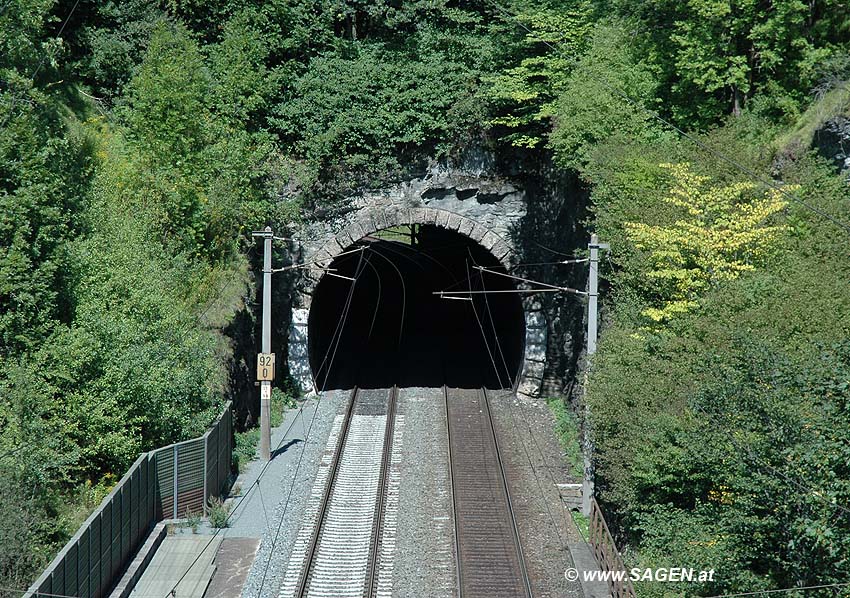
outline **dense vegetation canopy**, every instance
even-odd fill
[[[599,495],[634,566],[685,566],[722,572],[710,585],[640,584],[640,595],[709,595],[803,586],[850,580],[850,313],[848,233],[808,207],[850,223],[850,191],[833,163],[810,152],[813,132],[828,118],[848,115],[850,4],[841,0],[777,1],[429,0],[126,0],[9,0],[0,4],[0,480],[0,587],[24,588],[141,451],[200,433],[226,399],[232,346],[222,331],[243,304],[251,258],[248,231],[270,223],[279,230],[346,210],[352,192],[425,172],[436,160],[459,161],[472,147],[519,154],[578,179],[592,204],[587,226],[612,245],[606,268],[605,328],[586,392],[596,448]],[[721,150],[743,170],[687,141],[663,121],[687,131],[701,146]]]

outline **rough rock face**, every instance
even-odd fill
[[[850,118],[843,116],[829,118],[816,132],[813,139],[813,146],[822,156],[833,161],[842,172],[850,172]]]

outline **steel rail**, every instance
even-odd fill
[[[330,466],[328,481],[323,494],[320,508],[316,518],[317,523],[308,548],[296,596],[300,598],[305,596],[316,552],[321,534],[322,526],[333,489],[344,446],[347,438],[354,410],[354,406],[359,389],[355,386],[350,396],[339,441]]]
[[[445,404],[447,440],[447,451],[449,482],[449,489],[452,499],[452,511],[451,515],[453,523],[453,534],[454,554],[457,574],[456,587],[458,598],[462,598],[463,576],[460,557],[460,540],[457,512],[458,514],[457,496],[455,490],[456,485],[454,473],[453,461],[451,419],[449,408],[449,395],[447,386],[443,385]]]
[[[485,407],[493,438],[495,448],[495,452],[501,474],[500,477],[503,484],[512,526],[513,533],[513,537],[519,558],[519,563],[522,573],[522,578],[528,597],[532,598],[532,590],[521,542],[519,532],[518,526],[502,457],[501,449],[499,443],[489,404],[486,387],[482,387],[479,391],[483,400],[482,403]]]
[[[518,529],[517,520],[511,499],[506,474],[487,395],[486,389],[478,388],[481,446],[470,447],[469,451],[475,451],[476,455],[497,466],[498,473],[487,481],[486,465],[480,469],[483,473],[474,481],[480,485],[476,488],[469,483],[470,473],[460,469],[464,466],[462,455],[453,448],[455,441],[462,448],[459,432],[453,425],[453,411],[465,415],[456,408],[450,407],[450,391],[455,390],[444,386],[448,443],[449,475],[452,497],[455,555],[457,567],[457,598],[533,598],[532,590]],[[493,577],[502,576],[502,581],[514,581],[495,588],[474,588],[476,575],[471,575],[469,560],[475,560],[469,549],[463,547],[472,536],[474,531],[481,533],[483,525],[478,521],[478,530],[465,529],[460,493],[466,493],[473,496],[483,487],[501,496],[487,504],[481,503],[481,509],[491,508],[489,515],[503,520],[504,527],[495,526],[486,528],[485,535],[476,538],[482,552],[490,551],[489,557],[493,557],[492,546],[504,548],[504,553],[494,556],[502,558],[503,562],[488,562]],[[477,575],[479,583],[483,572],[479,569]],[[470,400],[455,396],[455,400]],[[508,546],[512,547],[514,554],[510,554]]]
[[[381,534],[383,527],[385,512],[385,507],[388,491],[390,463],[391,459],[395,426],[396,406],[399,390],[395,385],[391,390],[387,412],[387,419],[385,431],[383,452],[377,499],[375,521],[373,528],[372,550],[369,562],[365,597],[371,598],[377,594],[378,568],[378,561],[380,556],[381,542]]]
[[[398,394],[398,388],[394,386],[390,391],[387,407],[387,411],[375,509],[375,515],[370,536],[369,555],[364,582],[363,598],[371,598],[376,594],[382,532],[395,424],[396,406]],[[323,493],[319,510],[316,519],[316,525],[311,538],[295,595],[299,598],[306,598],[309,594],[310,583],[313,576],[316,554],[325,531],[328,509],[336,488],[340,466],[348,438],[352,420],[358,400],[362,393],[358,387],[352,391],[340,436],[329,470],[328,480]]]

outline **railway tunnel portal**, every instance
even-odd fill
[[[503,179],[456,171],[435,173],[353,199],[350,210],[338,217],[305,225],[297,232],[294,247],[295,262],[301,265],[292,303],[286,351],[288,370],[304,389],[405,386],[441,386],[445,381],[461,388],[513,388],[530,395],[538,393],[546,365],[548,320],[537,295],[524,292],[523,283],[505,276],[519,260],[518,235],[527,211],[526,192]]]
[[[358,240],[333,259],[314,290],[308,320],[308,357],[317,388],[386,388],[394,385],[432,387],[444,384],[461,388],[512,388],[521,373],[525,326],[522,302],[511,278],[506,277],[506,267],[489,251],[466,235],[433,224],[413,224],[379,230]]]

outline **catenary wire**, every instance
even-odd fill
[[[207,304],[207,306],[198,317],[198,321],[203,321],[211,308],[238,276],[240,272],[236,271],[228,278],[225,284],[221,286],[215,298]],[[215,532],[196,558],[174,587],[172,593],[188,573],[201,556],[211,544],[220,531],[220,528]],[[253,484],[250,490],[243,495],[233,510],[228,516],[227,520],[234,514],[253,488]],[[171,345],[181,343],[189,336],[187,331],[176,340],[172,339]],[[295,421],[302,414],[300,409],[299,413],[285,433],[280,445],[277,448],[279,449]],[[268,466],[268,462],[261,472],[260,477]],[[246,255],[250,255],[254,248],[253,246]],[[49,595],[40,592],[39,595]]]
[[[72,596],[61,594],[41,592],[34,592],[32,596],[36,597],[42,596],[50,598],[79,598],[76,596]],[[0,592],[21,593],[26,594],[30,590],[15,589],[17,588],[0,587]]]
[[[265,473],[271,462],[271,460],[264,464],[257,478],[246,493],[242,496],[233,509],[227,516],[226,521],[229,521],[238,511],[240,507],[252,492],[255,487],[259,487],[260,481]],[[215,532],[211,535],[209,540],[200,552],[195,558],[181,577],[165,597],[172,596],[177,587],[182,581],[212,543],[220,532],[222,528],[217,528]],[[282,446],[293,426],[299,418],[303,419],[303,412],[306,402],[302,404],[297,413],[288,427],[275,450],[276,453]],[[318,401],[316,409],[318,409]]]
[[[553,515],[549,504],[527,446],[522,438],[514,411],[512,401],[508,400],[508,407],[512,423],[532,471],[543,502],[553,527],[565,552],[569,554],[569,548]],[[552,482],[558,493],[559,499],[563,505],[563,497],[542,450],[530,428],[528,417],[524,418],[528,435],[541,458]],[[484,294],[484,301],[494,336],[496,348],[500,356],[506,372],[510,371],[499,338],[492,312],[487,295]],[[486,290],[484,278],[482,275],[480,281],[483,290]],[[564,514],[564,522],[567,523],[566,514]],[[470,259],[475,263],[470,251]]]
[[[258,596],[261,596],[266,581],[274,550],[277,544],[284,519],[290,503],[290,501],[306,449],[307,440],[310,436],[316,418],[314,413],[314,417],[312,420],[305,436],[305,442],[300,453],[299,457],[288,492],[283,511],[279,520],[278,525],[263,571]],[[362,273],[362,267],[364,255],[362,252],[355,273],[355,279],[351,286],[344,311],[341,321],[343,330],[347,320],[357,281]],[[330,364],[331,368],[335,359],[336,353],[342,338],[342,331],[337,337]],[[316,413],[318,410],[318,406],[320,401],[317,401]]]
[[[204,547],[195,558],[165,598],[172,595],[182,581],[212,543],[222,528],[218,528]],[[260,472],[256,481],[246,493],[241,498],[230,514],[228,514],[227,521],[231,518],[250,494],[254,487],[258,486],[262,477],[270,465],[272,461],[270,460],[264,464]],[[294,424],[301,417],[303,421],[303,410],[306,402],[300,406],[299,412],[290,424],[275,450],[276,453],[282,446]],[[304,447],[306,447],[309,433],[314,423],[322,398],[320,394],[316,401],[313,416],[302,446],[301,457],[303,457]],[[281,518],[281,523],[288,507],[289,498],[287,498]],[[268,569],[268,561],[265,568]],[[280,524],[278,528],[278,534],[280,529]],[[299,457],[299,466],[301,461]],[[265,579],[265,570],[263,579]],[[270,554],[269,563],[271,558]],[[347,317],[346,311],[345,317]]]
[[[403,275],[400,270],[393,261],[388,258],[378,251],[370,248],[371,251],[383,259],[393,267],[397,273],[402,286],[402,301],[401,310],[400,325],[397,348],[401,347],[402,340],[404,332],[404,327],[407,298],[406,286]]]
[[[828,506],[844,513],[850,515],[850,509],[840,504],[830,501],[816,489],[793,478],[788,476],[765,462],[756,455],[749,447],[743,446],[735,440],[734,436],[729,431],[729,426],[726,422],[720,421],[720,417],[706,410],[699,405],[695,405],[694,410],[715,421],[717,429],[722,431],[724,435],[737,450],[741,454],[747,458],[759,468],[773,475],[781,478],[790,484]]]
[[[850,236],[850,225],[841,221],[824,211],[814,206],[720,151],[710,146],[669,121],[659,114],[629,97],[626,93],[602,78],[595,79],[612,93],[620,97],[634,107],[640,110],[689,141],[705,152],[731,166],[760,184],[780,194],[784,197],[829,221]],[[829,501],[812,488],[806,486],[763,463],[760,465],[765,468],[832,507],[848,513],[850,510],[841,505]],[[513,14],[492,0],[487,0],[497,11],[508,17],[529,33],[534,33]],[[575,62],[575,58],[564,53],[560,48],[542,39],[543,44],[565,57]],[[769,591],[745,594],[732,594],[723,596],[736,596],[759,595],[771,592]],[[729,440],[741,450],[735,440],[729,435]],[[752,452],[748,451],[749,457],[758,463]],[[811,588],[824,587],[835,587],[843,584],[834,584],[830,586],[818,586]],[[800,588],[777,591],[794,591]]]
[[[799,591],[806,591],[811,590],[844,587],[850,586],[850,582],[841,582],[837,583],[826,584],[796,587],[738,593],[715,595],[706,598],[736,598],[750,596],[759,596],[771,594],[784,593]]]
[[[354,288],[355,284],[352,284],[345,304],[341,313],[341,318],[337,320],[337,325],[323,359],[315,371],[312,377],[314,388],[317,392],[319,390],[318,381],[330,355],[331,349],[334,345],[335,340],[342,336],[341,327],[344,326],[344,318],[347,317],[347,311],[353,296]],[[358,265],[355,271],[355,279],[358,275],[358,272],[363,259],[364,253],[360,251],[359,256]],[[330,365],[324,379],[325,383],[329,374]]]
[[[487,269],[477,265],[475,269],[476,269],[486,273],[493,274],[517,280],[531,284],[539,285],[545,288],[567,292],[582,296],[587,295],[587,292],[567,287],[561,287],[509,274]]]
[[[266,580],[271,561],[272,554],[277,543],[284,518],[289,505],[289,499],[292,493],[302,461],[304,454],[304,450],[302,450],[293,476],[293,480],[290,486],[286,502],[284,504],[284,510],[281,516],[272,546],[269,552],[269,556],[264,567],[260,588],[258,594],[261,594]],[[345,325],[353,298],[354,291],[357,281],[362,273],[362,263],[368,263],[368,257],[361,253],[357,268],[355,272],[355,279],[351,286],[342,318],[341,320],[343,329]],[[331,360],[331,368],[335,359],[336,353],[342,338],[342,331],[336,338],[336,343]],[[305,435],[305,446],[312,429],[313,422],[312,420],[310,426]]]

